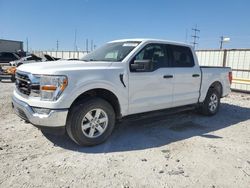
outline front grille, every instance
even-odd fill
[[[24,73],[16,72],[16,86],[18,90],[22,93],[26,95],[30,95],[31,89],[31,82],[28,75]]]

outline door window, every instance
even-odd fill
[[[162,67],[167,67],[168,65],[167,61],[168,59],[166,51],[163,45],[161,44],[148,44],[137,54],[133,60],[133,61],[138,60],[151,60],[153,63],[153,70],[155,70]]]
[[[169,45],[169,47],[171,54],[171,66],[174,67],[193,67],[194,65],[194,61],[192,52],[190,48],[189,47],[181,46]]]

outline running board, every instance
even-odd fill
[[[192,104],[194,105],[189,105],[178,107],[172,108],[161,110],[153,111],[142,113],[135,114],[126,116],[123,118],[125,120],[134,121],[142,119],[154,118],[158,118],[161,117],[165,118],[166,115],[170,115],[186,111],[188,111],[196,109],[197,105],[198,104]]]

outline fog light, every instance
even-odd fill
[[[35,113],[40,114],[49,114],[51,110],[46,108],[42,108],[34,107],[32,108]]]

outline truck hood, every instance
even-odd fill
[[[58,60],[60,61],[50,61],[38,63],[24,64],[18,67],[17,70],[19,71],[26,72],[34,74],[58,74],[63,73],[68,71],[81,70],[101,69],[105,69],[111,65],[113,63],[111,62],[97,62],[73,61],[69,61],[65,60],[63,61]]]

